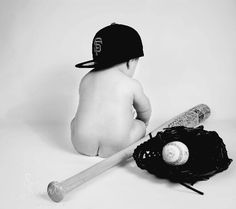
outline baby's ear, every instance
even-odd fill
[[[135,69],[139,59],[138,58],[134,58],[129,60],[126,62],[126,64],[128,69],[133,69],[134,68]]]
[[[126,65],[128,69],[132,68],[132,67],[137,60],[138,59],[131,59],[127,61],[126,64]]]
[[[131,64],[132,60],[128,60],[126,63],[127,69],[130,69]]]

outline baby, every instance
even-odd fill
[[[128,26],[113,23],[97,32],[93,40],[93,60],[77,64],[76,67],[83,68],[94,68],[82,78],[79,89],[80,100],[78,108],[75,116],[71,123],[71,137],[74,148],[80,153],[91,156],[107,157],[134,143],[145,135],[147,126],[151,115],[151,108],[149,100],[143,91],[141,84],[136,80],[132,78],[135,72],[139,57],[143,56],[143,49],[141,39],[137,32],[132,28]]]

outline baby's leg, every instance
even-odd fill
[[[129,142],[128,141],[129,145],[130,145],[144,137],[146,133],[146,127],[144,122],[140,120],[136,119],[134,119],[133,125],[130,131],[130,135]]]
[[[104,158],[108,157],[125,148],[144,137],[146,132],[146,127],[144,123],[145,122],[139,121],[141,120],[134,119],[133,124],[130,130],[129,135],[129,136],[124,138],[124,140],[114,143],[114,141],[111,141],[105,144],[103,142],[102,146],[99,147],[99,156]]]

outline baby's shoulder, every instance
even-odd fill
[[[90,72],[86,74],[81,78],[79,88],[79,92],[85,91],[84,90],[89,88],[90,85],[91,87],[91,82],[92,84],[91,79],[92,76]]]
[[[119,89],[124,92],[124,95],[128,95],[127,94],[133,97],[143,91],[141,83],[137,80],[132,78],[125,78],[123,82],[122,81],[122,85],[120,85]]]
[[[132,90],[136,92],[137,91],[142,91],[143,89],[141,84],[138,80],[134,79],[130,79],[130,86]]]

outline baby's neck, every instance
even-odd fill
[[[117,64],[117,65],[101,70],[104,72],[118,72],[123,74],[131,78],[132,78],[134,74],[134,70],[128,68],[126,64],[127,63],[120,63],[122,64]],[[96,71],[97,70],[93,71],[96,72]]]
[[[122,64],[117,65],[111,68],[112,70],[119,71],[129,77],[133,77],[133,73],[131,69],[128,69],[127,64],[126,63],[122,63]]]

